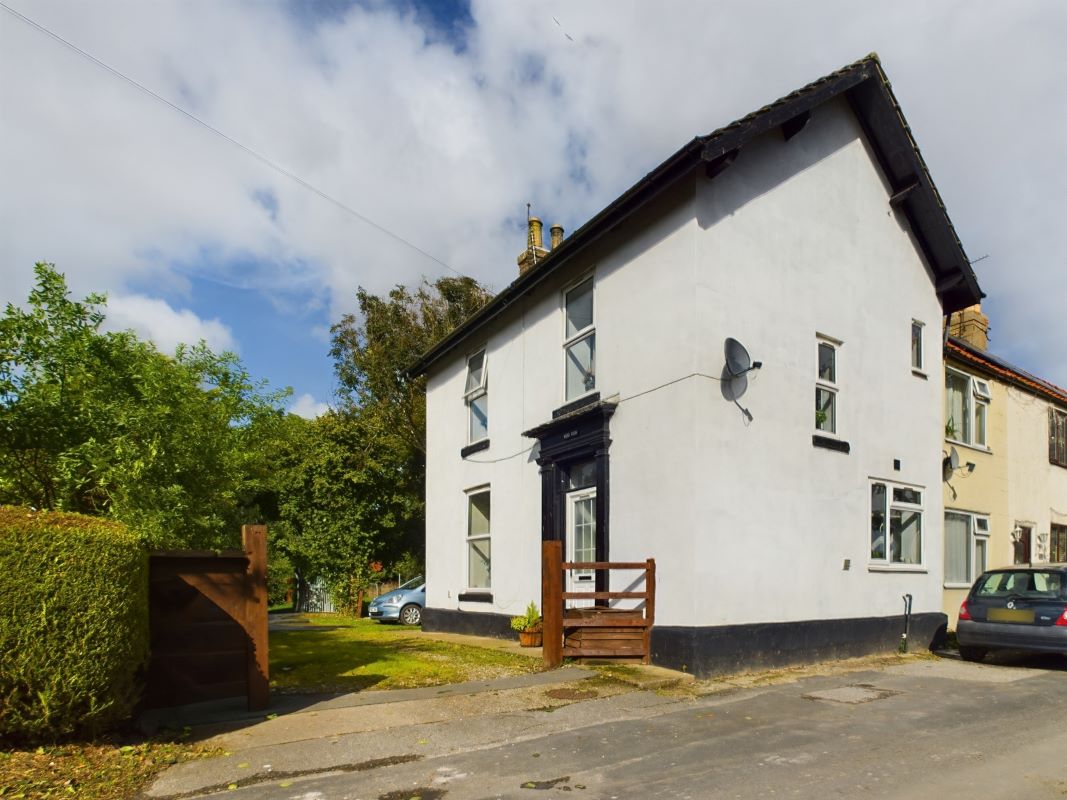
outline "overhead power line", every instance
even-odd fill
[[[287,169],[144,85],[113,67],[56,33],[1,1],[0,7],[18,19],[75,52],[102,69],[158,101],[253,157],[271,169],[372,227],[457,275],[466,276],[445,262],[334,197]]]

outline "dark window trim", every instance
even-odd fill
[[[493,602],[493,596],[491,593],[481,592],[466,592],[458,594],[458,600],[462,602],[491,603]]]
[[[594,392],[570,402],[558,408],[552,412],[552,419],[554,420],[588,406],[598,403],[600,399],[600,392]]]
[[[472,454],[488,449],[490,445],[490,439],[485,439],[466,446],[461,449],[461,458],[465,459]]]
[[[1067,440],[1061,449],[1058,433],[1061,426],[1064,430],[1064,439],[1067,439],[1067,413],[1053,406],[1049,406],[1049,463],[1067,469]],[[1064,451],[1062,459],[1060,455],[1060,449]]]
[[[818,435],[813,435],[812,440],[813,446],[819,448],[823,448],[838,452],[846,453],[850,453],[850,444],[846,441],[840,440]]]

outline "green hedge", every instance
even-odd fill
[[[52,739],[73,734],[93,734],[129,717],[139,699],[148,650],[148,554],[132,533],[117,523],[80,515],[0,507],[0,737],[15,739]]]

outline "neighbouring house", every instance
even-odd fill
[[[904,626],[904,595],[912,598],[912,646],[927,646],[947,625],[942,608],[942,470],[937,443],[943,440],[942,316],[978,302],[983,295],[877,57],[873,54],[681,148],[565,240],[558,225],[545,249],[539,219],[531,220],[518,278],[479,312],[425,354],[412,372],[427,375],[427,480],[426,497],[427,629],[511,635],[507,618],[541,596],[541,540],[562,540],[567,561],[657,562],[656,625],[652,632],[652,661],[698,674],[897,648]],[[763,367],[746,374],[747,394],[725,369],[726,339],[737,339]],[[569,574],[570,588],[626,589],[598,572]]]
[[[950,316],[945,347],[945,404],[944,459],[949,460],[955,450],[957,466],[945,463],[944,608],[951,629],[955,627],[959,608],[972,582],[985,568],[1032,562],[1067,562],[1067,391],[1029,373],[988,352],[988,319],[977,305]]]

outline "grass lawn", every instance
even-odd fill
[[[0,798],[61,798],[74,797],[86,800],[124,800],[135,796],[158,773],[171,764],[199,757],[217,755],[218,751],[184,741],[185,735],[167,739],[139,740],[126,741],[120,738],[103,739],[93,742],[77,742],[0,750]]]
[[[348,692],[366,689],[397,689],[485,679],[539,671],[543,668],[540,660],[498,651],[436,641],[422,636],[419,629],[333,614],[314,614],[301,617],[302,622],[325,628],[335,626],[333,630],[272,631],[270,635],[270,671],[272,692]]]

